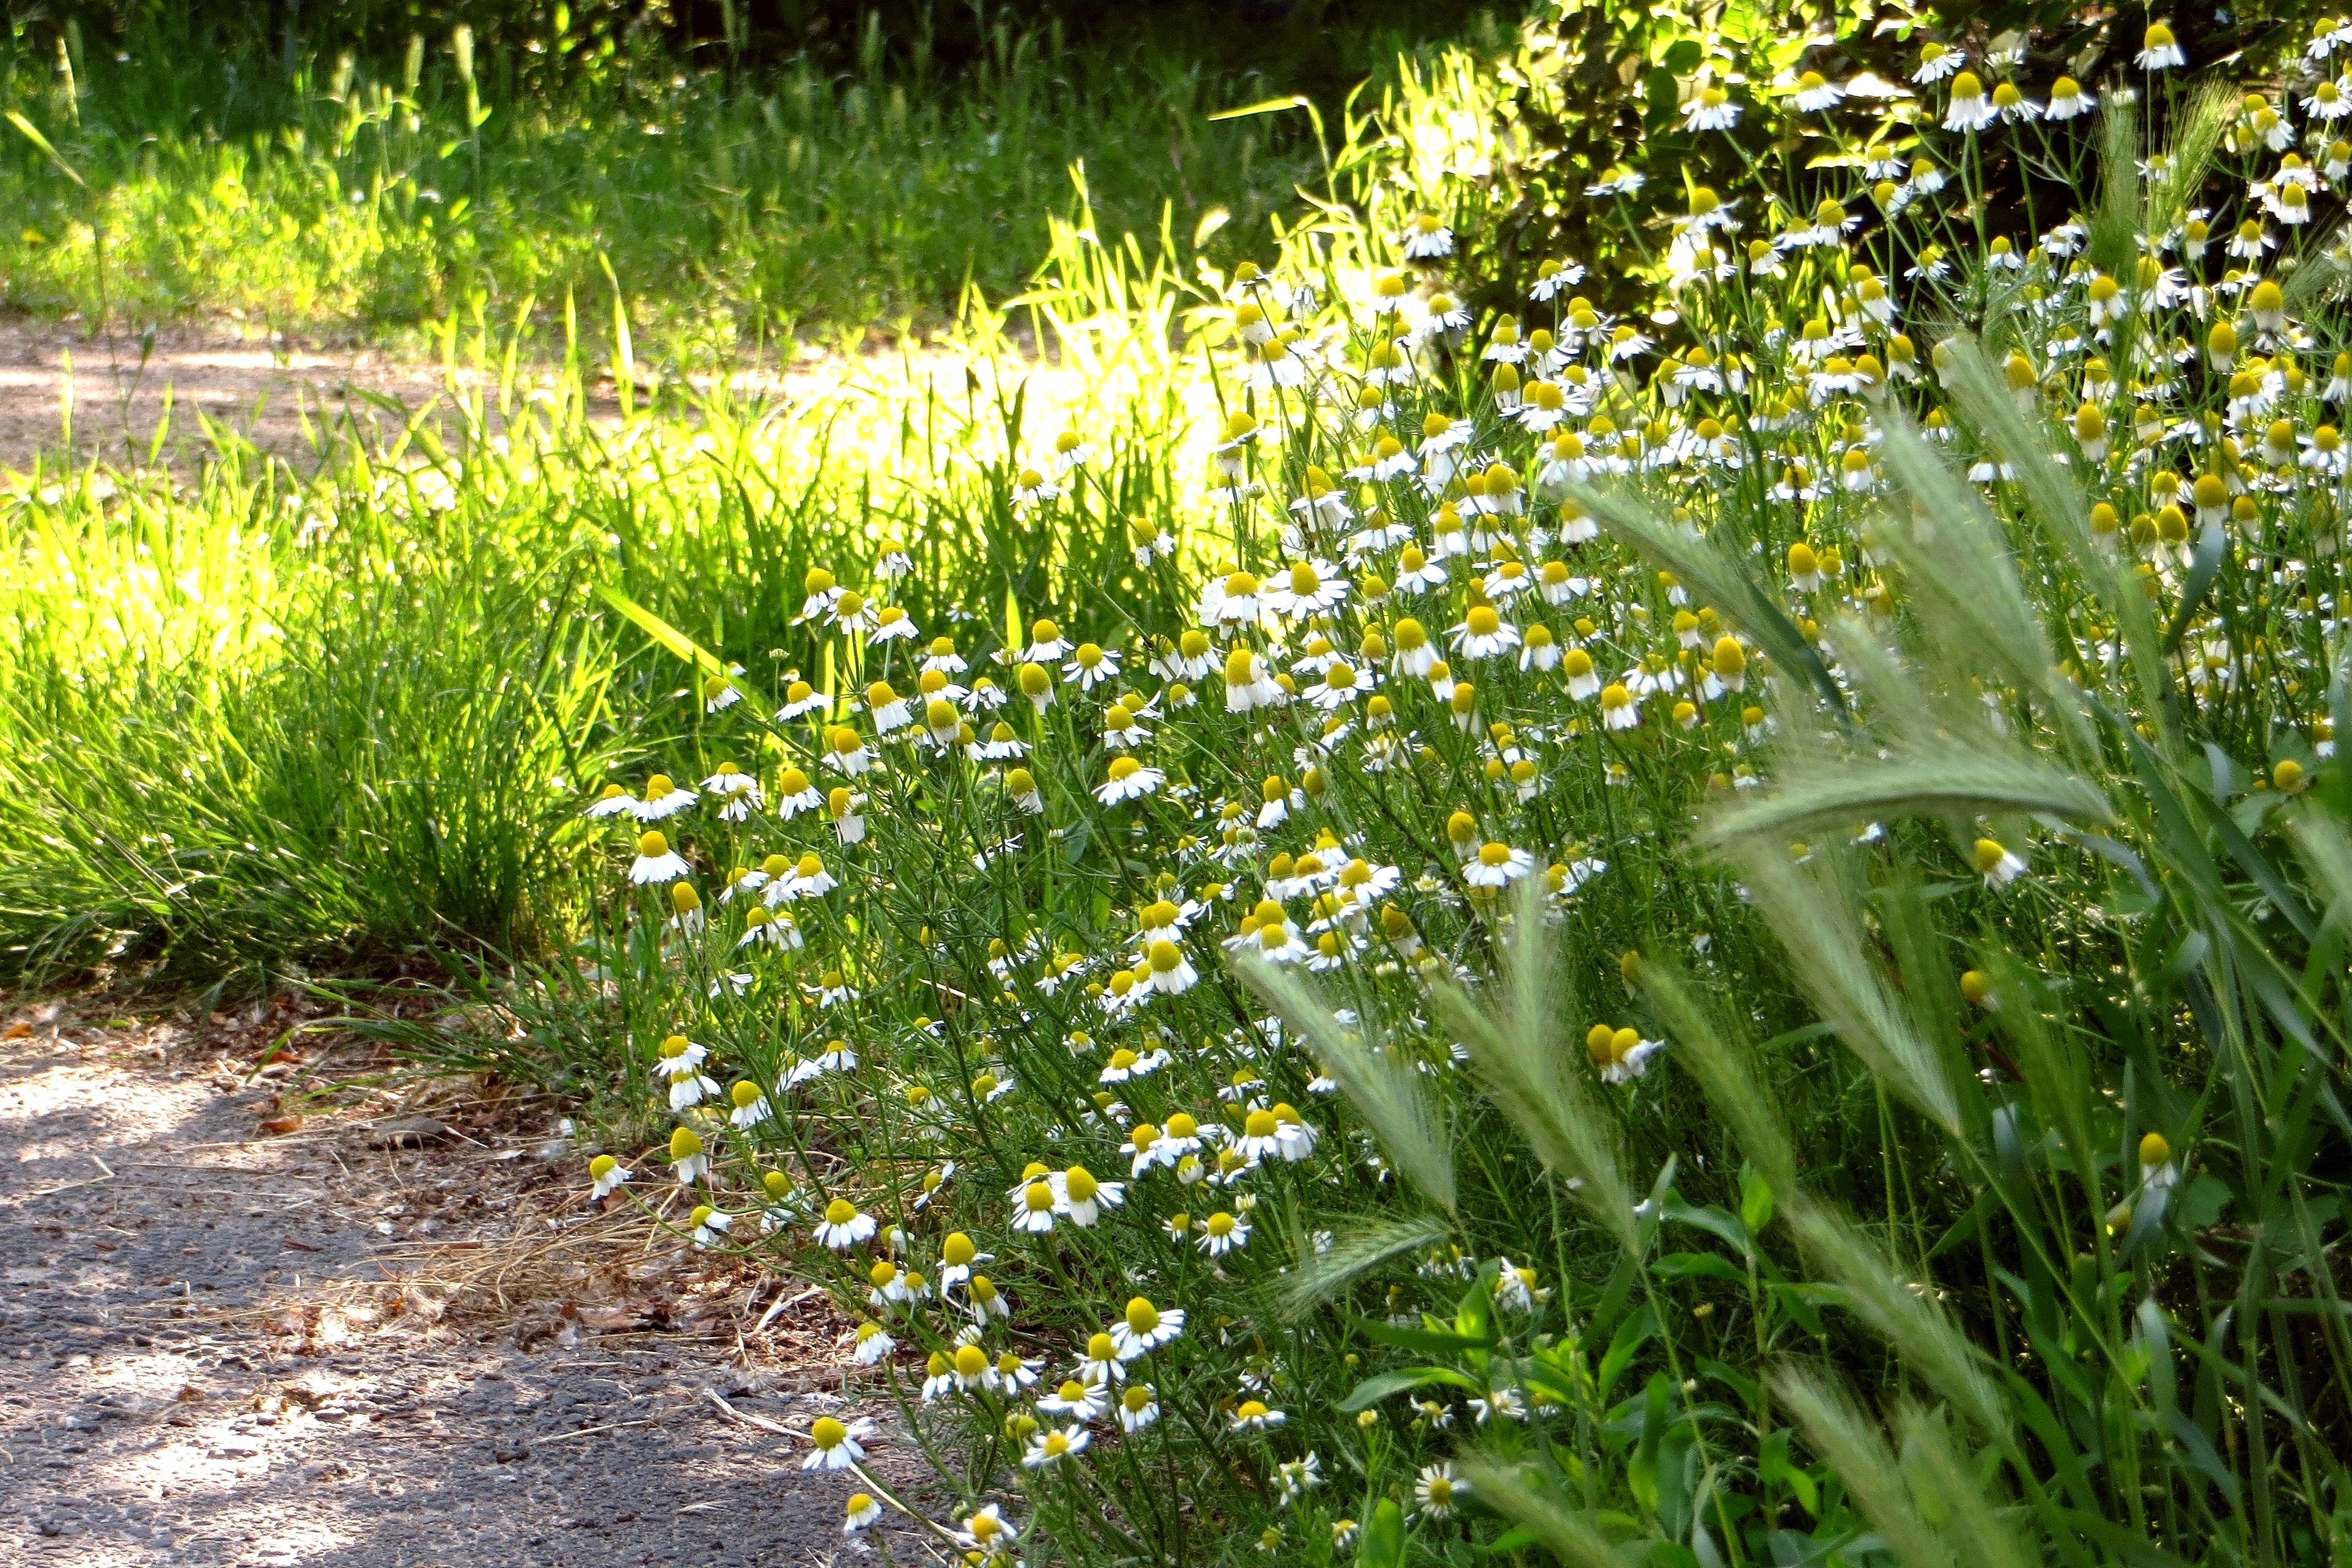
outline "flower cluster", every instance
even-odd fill
[[[1933,453],[1973,504],[2015,517],[2022,438],[2088,498],[2081,526],[2177,626],[2180,685],[2218,710],[2256,684],[2280,716],[2273,783],[2290,791],[2333,747],[2324,701],[2345,493],[2352,357],[2332,324],[2297,317],[2288,272],[2352,166],[2352,26],[2315,32],[2301,80],[2219,109],[2210,173],[2156,158],[2118,172],[2145,222],[2123,230],[2092,195],[2030,236],[1989,233],[1975,149],[1987,137],[2031,138],[2043,160],[2083,155],[2099,115],[2160,99],[2181,51],[2161,23],[2112,80],[2026,82],[2010,59],[1927,42],[1908,83],[1861,82],[1819,57],[1776,89],[1851,156],[1814,158],[1810,185],[1747,209],[1698,186],[1664,239],[1658,308],[1633,318],[1597,308],[1573,260],[1548,262],[1524,302],[1484,320],[1446,223],[1426,215],[1372,243],[1360,270],[1286,261],[1219,280],[1204,363],[1228,410],[1202,453],[1191,517],[1121,520],[1135,573],[988,621],[919,626],[883,570],[863,590],[818,567],[803,585],[803,663],[766,696],[715,658],[700,688],[710,764],[607,789],[587,813],[625,825],[635,922],[659,948],[646,1058],[675,1124],[666,1177],[691,1190],[698,1243],[794,1259],[856,1318],[845,1345],[926,1437],[963,1442],[971,1499],[938,1528],[981,1561],[1009,1561],[1033,1522],[1060,1545],[1160,1561],[1209,1513],[1318,1562],[1347,1550],[1383,1494],[1432,1542],[1477,1530],[1454,1444],[1548,1432],[1612,1456],[1609,1353],[1524,1257],[1591,1262],[1618,1221],[1564,1209],[1551,1148],[1482,1143],[1485,1197],[1373,1249],[1362,1227],[1408,1190],[1367,1071],[1394,1070],[1458,1107],[1477,1096],[1445,1001],[1490,987],[1499,943],[1528,918],[1605,962],[1573,977],[1580,993],[1617,993],[1560,1062],[1629,1146],[1663,1119],[1678,1049],[1633,955],[1670,946],[1727,985],[1769,982],[1736,885],[1689,867],[1693,814],[1769,782],[1777,737],[1813,691],[1851,685],[1839,624],[1895,624],[1915,593],[1887,533],[1933,524],[1889,503],[1909,454]],[[1904,850],[1989,913],[2040,896],[2031,824],[1963,815],[1962,831]],[[1006,466],[1004,507],[1036,535],[1119,516],[1121,501],[1074,431]],[[1625,497],[1755,563],[1755,598],[1663,570],[1609,528]],[[2084,692],[2120,693],[2126,643],[2110,603],[2053,590],[2048,605]],[[1477,1373],[1357,1385],[1381,1337],[1478,1348]],[[1702,62],[1682,114],[1694,131],[1727,131],[1739,111]],[[808,1462],[860,1472],[871,1433],[826,1418]],[[2169,1191],[2182,1156],[2146,1128],[2137,1192]],[[658,1166],[593,1168],[598,1196],[643,1190]],[[1626,1225],[1688,1213],[1664,1177]],[[1335,1004],[1311,1021],[1265,998],[1300,990]],[[1972,969],[1955,989],[1990,1009],[1991,984]],[[1887,824],[1862,821],[1853,846],[1891,846]],[[1983,691],[1996,731],[2017,695]],[[861,1491],[853,1534],[882,1511]]]

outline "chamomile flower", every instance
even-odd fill
[[[735,1083],[729,1092],[732,1105],[730,1116],[730,1124],[739,1129],[750,1128],[770,1118],[772,1109],[759,1084],[744,1079]]]
[[[1054,1393],[1041,1396],[1037,1402],[1038,1409],[1049,1415],[1072,1416],[1081,1423],[1090,1423],[1100,1416],[1109,1403],[1109,1396],[1106,1385],[1087,1384],[1074,1378],[1064,1381]]]
[[[1249,1239],[1251,1226],[1246,1218],[1226,1211],[1220,1211],[1210,1216],[1202,1225],[1197,1244],[1202,1251],[1212,1257],[1221,1257],[1245,1247]]]
[[[836,1197],[831,1201],[814,1230],[814,1238],[818,1244],[831,1250],[845,1251],[871,1239],[878,1228],[877,1220],[845,1197]]]
[[[1226,658],[1223,673],[1227,710],[1238,714],[1280,706],[1287,700],[1287,694],[1272,674],[1263,658],[1248,648],[1237,648]]]
[[[830,612],[831,624],[838,631],[845,633],[871,632],[879,625],[878,609],[859,591],[845,589],[840,591]]]
[[[600,1201],[617,1190],[633,1178],[633,1173],[610,1155],[599,1155],[590,1162],[589,1169],[592,1179],[592,1199]]]
[[[1638,727],[1641,722],[1639,700],[1623,682],[1613,682],[1601,691],[1600,699],[1605,727],[1613,730],[1625,730]]]
[[[1504,620],[1491,605],[1481,604],[1471,606],[1464,621],[1448,632],[1454,649],[1465,658],[1478,660],[1502,656],[1520,644],[1520,634],[1517,628]]]
[[[1100,1181],[1082,1166],[1073,1166],[1050,1179],[1058,1212],[1079,1228],[1091,1228],[1105,1210],[1120,1207],[1124,1200],[1124,1183]]]
[[[1119,655],[1091,642],[1078,644],[1073,651],[1073,656],[1062,670],[1066,678],[1076,682],[1083,691],[1091,691],[1096,686],[1117,677],[1120,669]]]
[[[1952,78],[1947,110],[1943,124],[1946,130],[1958,132],[1978,132],[1990,127],[1999,120],[2000,112],[1988,96],[1981,79],[1972,71],[1961,70]]]
[[[968,1287],[970,1308],[975,1318],[983,1323],[991,1320],[1009,1320],[1012,1314],[1012,1307],[1009,1300],[988,1275],[975,1273],[971,1278]]]
[[[1123,1432],[1132,1435],[1145,1430],[1157,1421],[1160,1413],[1155,1392],[1151,1385],[1139,1382],[1129,1386],[1119,1396],[1117,1407],[1118,1423]]]
[[[772,907],[791,901],[820,898],[840,884],[826,868],[821,856],[812,851],[802,854],[789,869],[772,882],[764,899]]]
[[[1349,584],[1331,562],[1320,559],[1301,560],[1275,575],[1260,593],[1260,605],[1265,612],[1296,622],[1307,620],[1336,609],[1348,597]]]
[[[1042,793],[1030,769],[1024,768],[1014,768],[1004,774],[1003,779],[1007,798],[1015,810],[1027,814],[1041,814],[1045,809]]]
[[[1421,1468],[1416,1478],[1413,1492],[1421,1518],[1441,1521],[1453,1517],[1460,1500],[1470,1491],[1467,1484],[1460,1479],[1450,1460]]]
[[[1973,864],[1988,887],[2002,887],[2012,882],[2028,869],[2025,861],[1991,838],[1979,838],[1975,841],[1972,852]]]
[[[1174,1342],[1182,1333],[1186,1313],[1180,1308],[1159,1309],[1147,1298],[1139,1295],[1130,1299],[1120,1320],[1108,1332],[1118,1360],[1124,1364]]]
[[[999,1504],[990,1503],[976,1511],[967,1518],[957,1533],[959,1543],[985,1557],[1003,1553],[1020,1537],[1018,1529],[1003,1516]]]
[[[1029,1234],[1046,1234],[1055,1228],[1058,1202],[1053,1186],[1041,1176],[1025,1182],[1014,1195],[1012,1222],[1013,1229]]]
[[[824,757],[827,764],[839,772],[852,778],[861,776],[874,766],[874,755],[856,730],[845,726],[835,726],[828,731],[828,747]]]
[[[1528,875],[1534,868],[1534,859],[1530,853],[1498,841],[1489,841],[1481,846],[1475,856],[1463,866],[1464,879],[1471,887],[1490,890],[1500,889]]]
[[[1108,806],[1144,798],[1157,791],[1166,780],[1162,770],[1146,766],[1130,755],[1113,758],[1108,768],[1106,781],[1092,791],[1097,800]]]
[[[688,1218],[692,1243],[696,1250],[705,1250],[723,1245],[734,1218],[708,1205],[700,1205],[693,1210]]]
[[[1651,1059],[1664,1047],[1662,1041],[1643,1039],[1638,1030],[1597,1024],[1587,1033],[1587,1051],[1604,1082],[1618,1085],[1643,1076]]]
[[[1948,78],[1964,66],[1965,57],[1959,51],[1941,42],[1931,40],[1923,44],[1919,64],[1910,78],[1916,84],[1925,85]]]
[[[1080,1355],[1076,1371],[1078,1380],[1091,1386],[1105,1387],[1124,1380],[1126,1374],[1126,1359],[1119,1354],[1119,1343],[1109,1332],[1098,1332],[1090,1336]]]
[[[722,821],[735,822],[746,821],[763,805],[764,796],[757,779],[729,763],[722,765],[699,785],[701,792],[718,804],[718,814]]]
[[[2090,112],[2097,106],[2097,94],[2084,88],[2071,76],[2061,76],[2053,84],[2049,101],[2043,113],[2050,120],[2062,122]]]
[[[582,813],[589,819],[600,819],[624,814],[633,814],[640,801],[618,784],[606,784],[597,799]]]
[[[1150,942],[1145,956],[1150,969],[1150,984],[1153,989],[1167,995],[1181,994],[1197,983],[1198,975],[1176,944],[1163,938]]]
[[[668,1144],[674,1179],[682,1186],[689,1186],[708,1175],[710,1162],[702,1139],[689,1127],[680,1126],[675,1129]]]
[[[2039,103],[2026,97],[2014,82],[2003,81],[1992,89],[1991,101],[1995,111],[2003,122],[2011,123],[2029,121],[2040,118],[2043,109]]]
[[[837,586],[834,573],[824,567],[814,567],[805,572],[803,581],[804,601],[797,620],[804,622],[818,619],[829,613],[844,591]]]
[[[1586,701],[1600,694],[1602,688],[1602,683],[1591,654],[1580,647],[1570,647],[1563,653],[1559,667],[1569,695],[1575,700]]]
[[[699,798],[696,790],[677,787],[667,775],[656,774],[649,778],[642,796],[627,810],[640,822],[665,820],[692,807]]]
[[[1683,121],[1685,130],[1695,132],[1727,131],[1738,123],[1742,106],[1731,98],[1723,87],[1710,82],[1698,89],[1685,107]]]
[[[1234,1432],[1260,1434],[1271,1431],[1286,1424],[1287,1419],[1286,1413],[1270,1406],[1263,1400],[1249,1398],[1241,1401],[1234,1408],[1229,1421],[1229,1429]]]
[[[629,875],[632,885],[659,884],[673,882],[689,874],[690,867],[685,860],[672,850],[665,834],[657,831],[648,831],[640,836]]]
[[[1024,1468],[1034,1471],[1048,1469],[1084,1451],[1090,1440],[1090,1434],[1083,1425],[1074,1424],[1065,1428],[1048,1429],[1031,1437],[1022,1461]]]
[[[1846,94],[1844,87],[1829,81],[1819,71],[1806,70],[1791,83],[1790,102],[1801,112],[1821,112],[1835,107],[1844,99]]]
[[[1402,254],[1409,259],[1423,261],[1441,259],[1454,253],[1454,234],[1441,219],[1425,212],[1412,219],[1398,237]]]
[[[2140,69],[2152,72],[2186,67],[2186,57],[2169,26],[2165,23],[2152,21],[2146,29],[2142,48],[2135,57],[2135,63]]]
[[[1015,476],[1012,489],[1012,499],[1016,509],[1030,510],[1043,507],[1060,497],[1062,491],[1052,480],[1034,467],[1023,467]]]
[[[863,1417],[846,1425],[832,1416],[819,1416],[811,1426],[812,1450],[803,1459],[802,1469],[831,1470],[847,1469],[864,1461],[867,1456],[862,1441],[871,1437],[875,1429],[873,1421]]]

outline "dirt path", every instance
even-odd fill
[[[353,429],[371,449],[400,434],[409,413],[450,394],[450,373],[441,365],[371,346],[289,340],[230,321],[202,321],[158,328],[151,338],[127,328],[90,336],[80,324],[0,317],[0,476],[30,473],[37,460],[143,467],[153,462],[188,476],[215,450],[207,423],[303,471],[332,434]],[[826,396],[866,378],[930,384],[950,400],[966,395],[968,361],[938,345],[905,351],[877,340],[869,356],[852,358],[810,349],[784,363],[740,366],[724,377],[735,394],[795,402]],[[499,429],[496,377],[460,367],[456,390],[481,401],[493,433]],[[607,378],[590,389],[589,417],[610,429],[621,423],[614,388]],[[1018,372],[1066,392],[1075,382],[1069,371],[1028,363]],[[463,423],[435,413],[436,428],[446,441],[462,440]],[[697,374],[690,384],[707,392],[713,376]],[[640,407],[653,395],[648,382],[638,391]],[[524,382],[548,377],[525,366]]]
[[[420,407],[446,388],[440,366],[393,357],[374,349],[288,342],[226,322],[160,329],[151,340],[129,329],[89,337],[79,325],[0,319],[0,472],[30,472],[37,456],[142,465],[152,450],[159,463],[186,471],[211,447],[206,421],[249,441],[265,453],[296,463],[311,451],[312,435],[351,421],[372,437],[399,434],[403,410]]]
[[[301,1564],[305,1568],[422,1568],[443,1564],[824,1564],[858,1551],[840,1532],[850,1481],[799,1469],[808,1422],[844,1405],[838,1325],[821,1301],[694,1256],[634,1215],[593,1210],[554,1111],[530,1103],[428,1106],[429,1125],[399,1132],[391,1093],[331,1060],[252,1072],[288,1019],[264,1013],[192,1022],[82,1019],[51,1007],[16,1012],[0,1040],[0,1563],[49,1564]],[[888,1543],[898,1562],[933,1562],[928,1542],[894,1531]],[[911,1449],[886,1444],[875,1458],[894,1479],[910,1472]]]

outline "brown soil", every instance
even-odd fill
[[[159,329],[152,338],[120,329],[92,336],[78,325],[0,320],[0,471],[29,472],[37,456],[143,466],[152,450],[160,463],[184,470],[214,446],[207,422],[274,456],[298,464],[347,420],[372,436],[398,435],[404,411],[421,407],[448,386],[441,367],[390,357],[377,349],[297,343],[223,322]]]
[[[273,1057],[295,1018],[281,1007],[208,1019],[119,1019],[50,1003],[16,1009],[0,1033],[0,1562],[52,1564],[301,1564],[308,1568],[425,1568],[439,1564],[822,1563],[857,1550],[840,1532],[851,1477],[802,1471],[808,1423],[854,1402],[837,1321],[816,1291],[698,1254],[625,1205],[602,1212],[587,1201],[581,1151],[549,1103],[404,1079],[356,1040],[300,1036]],[[912,1447],[884,1437],[873,1460],[893,1485],[921,1483]],[[933,1561],[930,1541],[897,1527],[887,1543],[900,1562]]]

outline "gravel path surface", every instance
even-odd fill
[[[808,1422],[845,1406],[837,1322],[786,1282],[715,1270],[629,1213],[593,1213],[551,1110],[468,1118],[445,1106],[421,1134],[387,1133],[383,1103],[320,1112],[319,1062],[247,1078],[281,1019],[87,1023],[47,1009],[19,1012],[0,1040],[0,1563],[303,1565],[307,1568],[423,1568],[441,1564],[815,1564],[862,1554],[840,1531],[852,1479],[799,1469]],[[886,1443],[875,1458],[895,1483],[917,1469],[911,1447]],[[898,1563],[935,1561],[929,1541],[894,1531],[887,1543]]]

